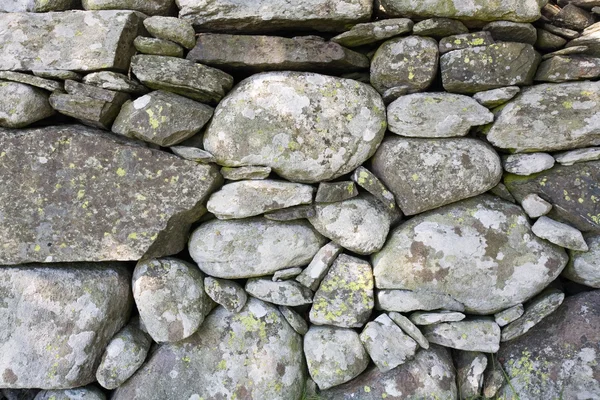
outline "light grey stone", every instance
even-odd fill
[[[519,42],[534,45],[537,40],[537,32],[535,27],[529,23],[522,23],[507,21],[494,21],[489,23],[482,28],[485,31],[489,31],[495,41],[504,42]]]
[[[347,47],[354,47],[366,45],[374,43],[411,32],[414,24],[410,19],[404,18],[398,18],[396,19],[385,19],[373,22],[364,23],[355,25],[349,30],[338,35],[332,38],[331,41]]]
[[[388,315],[402,330],[404,332],[412,338],[418,345],[424,349],[429,349],[429,343],[418,328],[406,317],[396,312],[390,312]]]
[[[341,246],[333,242],[329,242],[329,243],[320,248],[308,265],[296,278],[295,280],[314,291],[317,290],[322,280],[329,270],[329,268],[334,261],[343,250]]]
[[[455,300],[450,295],[435,292],[423,291],[397,290],[382,289],[376,291],[377,308],[388,311],[403,312],[408,312],[420,310],[429,311],[443,309],[462,312],[465,309],[463,304]]]
[[[233,168],[227,167],[222,167],[220,171],[224,178],[228,180],[248,180],[255,179],[259,180],[268,178],[268,177],[271,172],[271,167],[255,166],[246,166],[244,167]]]
[[[473,96],[474,99],[485,107],[492,108],[502,105],[514,98],[520,91],[520,88],[517,86],[509,86],[503,88],[493,89],[481,92],[475,93]]]
[[[106,397],[102,391],[92,385],[89,386],[71,389],[57,390],[42,390],[35,396],[34,400],[106,400]]]
[[[527,176],[550,169],[555,165],[555,159],[549,153],[537,153],[525,154],[515,154],[507,156],[503,158],[503,166],[506,171],[518,175]]]
[[[167,15],[174,6],[174,0],[82,0],[83,8],[87,10],[102,10],[125,9],[138,11],[147,15]]]
[[[481,394],[483,385],[484,375],[487,365],[487,356],[481,352],[457,351],[455,353],[454,359],[456,367],[458,387],[459,389],[459,398],[464,399],[478,398]]]
[[[465,315],[459,312],[441,310],[436,312],[429,312],[421,311],[413,312],[409,317],[410,321],[417,325],[430,325],[443,322],[456,322],[465,319]]]
[[[536,194],[529,194],[522,199],[521,205],[529,217],[533,218],[537,218],[544,215],[548,214],[552,208],[552,204],[549,203]]]
[[[73,95],[56,92],[51,94],[48,100],[53,109],[62,114],[75,118],[82,123],[89,126],[108,130],[118,114],[121,107],[121,103],[114,103],[79,95]]]
[[[35,69],[31,72],[36,76],[38,76],[42,78],[51,79],[67,80],[67,79],[79,81],[82,79],[82,75],[76,72],[72,71],[65,70],[47,69]]]
[[[532,228],[533,233],[539,237],[557,245],[573,250],[583,251],[587,251],[588,247],[581,232],[567,224],[556,221],[546,216],[541,216],[535,223]]]
[[[208,276],[204,278],[204,289],[209,297],[216,303],[224,307],[228,311],[234,313],[240,312],[247,302],[247,295],[243,288],[236,282],[228,280],[215,278]]]
[[[72,80],[66,80],[64,86],[66,92],[71,95],[75,95],[90,98],[120,105],[130,98],[128,94],[112,90],[104,89],[96,86],[83,83]]]
[[[128,93],[135,94],[144,94],[148,92],[148,89],[135,80],[130,78],[126,75],[110,71],[101,71],[88,74],[83,78],[83,83],[99,87],[104,89]]]
[[[516,203],[516,201],[510,192],[505,185],[501,182],[493,188],[488,192],[500,198],[508,201],[514,203]]]
[[[144,26],[151,35],[157,38],[171,41],[180,45],[188,49],[194,48],[196,41],[194,28],[186,21],[175,17],[161,16],[154,16],[145,19],[143,22]]]
[[[217,162],[213,155],[206,151],[195,147],[181,146],[173,146],[169,148],[173,151],[173,153],[187,160],[193,161],[206,164],[211,163]]]
[[[600,57],[593,57],[582,55],[574,55],[572,56],[555,56],[542,62],[538,68],[535,78],[536,81],[558,83],[570,81],[579,81],[591,79],[597,79],[600,75]]]
[[[271,279],[275,282],[279,282],[281,281],[293,279],[300,274],[303,270],[302,268],[298,267],[294,267],[286,269],[277,271],[276,271]]]
[[[518,304],[514,306],[502,311],[495,314],[494,317],[497,324],[501,327],[503,327],[521,317],[524,312],[524,308],[522,304]]]
[[[593,235],[586,238],[586,242],[589,248],[589,252],[570,251],[570,259],[569,263],[563,272],[563,276],[572,281],[594,288],[600,288],[600,236],[596,235]]]
[[[478,31],[480,32],[467,33],[449,36],[441,39],[439,42],[439,51],[441,55],[452,51],[471,47],[486,46],[493,44],[494,40],[489,32],[485,31]]]
[[[272,279],[264,278],[256,278],[248,280],[245,287],[245,291],[250,295],[261,300],[269,302],[277,305],[290,306],[300,306],[312,303],[313,294],[311,290],[295,281],[290,280],[279,282],[273,282]]]
[[[341,181],[337,182],[320,182],[315,198],[315,202],[327,203],[336,202],[340,202],[358,196],[358,191],[353,181]]]
[[[142,54],[176,57],[179,58],[183,58],[184,54],[184,50],[182,46],[168,40],[138,36],[134,41],[134,45],[137,51]]]
[[[468,33],[469,29],[461,22],[453,19],[436,17],[436,18],[427,19],[416,23],[413,27],[413,34],[420,36],[427,36],[439,39],[449,36]]]
[[[270,220],[279,221],[292,221],[300,219],[307,219],[315,216],[316,215],[313,205],[299,205],[265,213],[264,217]]]
[[[559,153],[554,155],[557,162],[563,165],[568,166],[581,162],[593,161],[600,160],[600,147],[592,147],[586,148],[573,150]]]
[[[22,128],[50,116],[54,114],[54,109],[50,106],[48,95],[45,91],[25,84],[13,82],[0,82],[0,127],[17,128]]]
[[[449,322],[431,325],[427,325],[423,327],[423,333],[430,343],[441,345],[459,350],[484,352],[487,353],[495,353],[499,350],[501,333],[500,328],[493,320],[485,317],[480,317],[457,322]]]
[[[52,11],[59,11],[68,10],[73,7],[73,0],[10,0],[0,3],[0,12],[14,13],[19,12],[31,12],[38,13]]]
[[[494,399],[499,391],[505,383],[505,373],[496,357],[490,354],[488,357],[488,367],[484,373],[483,396],[487,399]]]
[[[307,322],[295,311],[292,308],[284,306],[279,306],[278,308],[286,320],[290,325],[298,334],[303,335],[307,333],[309,328]]]
[[[390,212],[399,212],[395,200],[393,193],[387,189],[387,188],[374,174],[363,166],[359,166],[353,173],[351,177],[354,182],[370,193],[376,198],[383,203]]]
[[[58,91],[59,92],[63,92],[64,88],[62,83],[52,80],[43,78],[28,74],[18,72],[8,71],[0,71],[0,80],[16,82],[22,83],[52,92]]]
[[[384,91],[382,94],[382,97],[385,104],[388,105],[394,101],[399,97],[403,96],[407,94],[412,93],[412,88],[408,85],[401,84],[401,85],[393,87]]]

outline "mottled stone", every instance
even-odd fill
[[[393,193],[387,189],[387,187],[371,172],[363,166],[359,166],[353,173],[351,177],[353,181],[367,191],[384,204],[389,211],[394,212],[398,210]]]
[[[269,212],[264,214],[264,217],[270,220],[279,221],[292,221],[300,219],[307,219],[315,216],[316,214],[313,205],[300,205]]]
[[[587,251],[588,247],[580,231],[566,224],[554,220],[545,216],[541,216],[535,223],[532,228],[533,233],[538,236],[560,246],[573,250],[582,251]]]
[[[423,327],[423,333],[430,343],[438,344],[460,350],[490,353],[495,353],[499,350],[501,333],[500,328],[493,320],[485,317],[479,317],[471,319],[457,322],[449,322],[431,325],[427,325]]]
[[[62,114],[75,118],[85,125],[98,128],[109,129],[119,112],[121,104],[117,103],[113,103],[84,96],[65,94],[56,92],[51,94],[48,100],[53,109]]]
[[[385,104],[388,105],[398,98],[398,97],[403,96],[407,94],[412,93],[412,89],[410,85],[401,84],[401,85],[393,87],[384,91],[382,94],[382,98]]]
[[[524,312],[524,308],[522,304],[518,304],[514,306],[502,311],[495,314],[494,318],[497,324],[502,327],[514,321],[522,316]]]
[[[443,322],[455,322],[463,320],[465,317],[465,315],[459,312],[441,310],[436,312],[429,312],[421,311],[413,312],[410,316],[410,321],[417,325],[428,325],[435,324]]]
[[[173,8],[174,4],[174,0],[82,0],[83,8],[87,10],[103,10],[122,9],[139,11],[147,15],[167,15]]]
[[[430,310],[443,309],[457,311],[461,312],[465,309],[463,304],[457,301],[448,295],[434,292],[422,291],[398,290],[393,290],[383,289],[376,292],[376,300],[377,309],[381,309],[389,311],[402,312],[409,312],[419,310],[432,311]]]
[[[500,198],[508,201],[514,203],[516,203],[516,201],[505,185],[501,182],[493,188],[488,192]]]
[[[555,163],[554,157],[547,153],[533,153],[529,154],[515,154],[507,156],[503,158],[503,166],[505,171],[513,174],[526,176],[538,173],[549,169],[553,167]]]
[[[159,16],[154,16],[145,19],[143,22],[144,26],[151,35],[157,38],[171,41],[180,45],[188,49],[192,49],[196,45],[195,32],[193,27],[188,22],[175,17]]]
[[[292,279],[299,275],[303,270],[302,268],[298,267],[291,267],[293,268],[289,268],[277,271],[273,274],[272,281],[274,282],[278,282],[287,280]]]
[[[0,4],[0,12],[14,13],[19,12],[31,12],[38,13],[52,11],[59,11],[68,10],[73,7],[73,0],[8,0]]]
[[[509,86],[503,88],[493,89],[481,92],[476,93],[472,96],[475,100],[484,106],[490,108],[494,108],[503,104],[504,104],[512,99],[520,92],[520,88],[517,86]]]
[[[246,166],[244,167],[233,168],[227,167],[222,167],[220,171],[224,178],[228,180],[249,180],[254,179],[258,180],[267,178],[271,172],[271,167],[255,166]]]
[[[491,354],[488,357],[488,367],[484,373],[483,394],[486,399],[492,399],[496,398],[497,393],[502,387],[505,382],[504,370],[499,362],[495,356]]]
[[[460,21],[446,18],[430,18],[416,23],[413,28],[413,34],[420,36],[428,36],[436,39],[440,39],[449,36],[468,33],[469,31],[467,27]]]
[[[135,80],[130,78],[126,75],[110,71],[101,71],[88,74],[83,78],[83,82],[87,84],[99,87],[104,89],[134,94],[144,94],[148,92],[148,89]]]
[[[216,161],[215,157],[207,151],[195,147],[179,146],[170,147],[171,151],[178,156],[188,160],[206,164],[211,163],[215,163]]]
[[[243,288],[240,285],[233,281],[215,278],[208,276],[204,278],[204,289],[209,297],[216,303],[224,307],[228,311],[233,313],[241,311],[247,301],[247,295]]]
[[[545,29],[541,29],[537,28],[537,39],[535,45],[536,48],[542,51],[555,51],[562,48],[568,41],[561,36],[551,33]]]
[[[302,317],[295,311],[292,308],[284,306],[279,306],[278,308],[286,320],[290,325],[298,334],[303,335],[307,333],[309,328],[307,323],[303,317]]]
[[[487,356],[481,352],[457,351],[455,353],[454,359],[456,367],[457,380],[459,391],[459,399],[467,399],[478,398],[481,394],[483,385],[484,375],[487,365]]]
[[[0,291],[2,295],[0,306],[0,318],[3,322],[0,331],[0,388],[34,388],[55,389],[82,386],[95,381],[95,372],[105,348],[112,336],[126,324],[133,301],[130,292],[130,273],[127,267],[118,263],[88,263],[71,265],[61,264],[14,266],[0,267]]]
[[[57,390],[45,390],[41,391],[35,396],[34,400],[106,400],[105,394],[98,388],[90,385],[89,386],[71,389]]]
[[[586,242],[589,248],[588,252],[570,251],[570,260],[562,275],[572,281],[595,288],[600,288],[600,236],[594,235],[586,238]]]
[[[586,28],[595,23],[595,17],[588,11],[569,3],[565,5],[560,10],[552,19],[552,23],[557,26],[578,31]]]
[[[386,19],[373,22],[364,23],[355,25],[347,31],[332,38],[331,41],[347,47],[356,47],[374,43],[411,32],[414,24],[410,19],[404,18]]]
[[[290,280],[279,282],[275,282],[268,278],[257,278],[248,280],[245,287],[245,291],[250,295],[261,300],[269,302],[274,304],[286,306],[299,306],[312,303],[312,298],[313,294],[311,290],[295,281]]]
[[[449,36],[441,39],[439,42],[439,51],[441,55],[451,51],[458,50],[471,47],[486,46],[493,44],[494,41],[490,33],[486,31],[478,31],[480,32],[467,33]]]
[[[577,163],[581,162],[594,161],[600,160],[600,147],[592,147],[586,148],[573,150],[554,154],[556,161],[562,165],[568,166]]]
[[[353,181],[341,181],[337,182],[320,182],[315,198],[315,202],[329,203],[334,202],[340,202],[358,196],[358,191]]]
[[[537,32],[535,27],[529,23],[520,23],[508,21],[493,21],[483,27],[482,29],[491,33],[492,36],[495,41],[504,42],[518,42],[533,45],[537,42]]]
[[[331,265],[338,256],[343,250],[341,246],[333,242],[330,242],[322,247],[315,255],[308,266],[295,278],[300,283],[314,291],[317,290],[322,280],[328,272]]]
[[[421,347],[425,349],[429,349],[429,343],[426,338],[422,335],[421,331],[406,317],[396,312],[390,312],[389,316],[393,322],[397,324],[402,330],[404,332],[408,335]]]
[[[533,218],[537,218],[544,215],[548,214],[552,208],[552,205],[540,197],[536,194],[529,194],[523,198],[521,204],[523,208],[529,217]]]
[[[536,81],[560,83],[558,82],[576,81],[590,79],[595,79],[600,77],[600,58],[581,55],[576,55],[572,56],[556,56],[542,62],[537,71],[535,78]]]
[[[181,58],[184,56],[184,50],[182,46],[168,40],[153,38],[139,36],[134,39],[134,46],[139,53],[152,55],[167,56]]]
[[[143,257],[157,257],[178,253],[183,249],[190,225],[202,216],[205,211],[203,205],[209,194],[221,181],[217,168],[196,164],[163,152],[142,147],[101,131],[74,125],[15,131],[0,130],[0,181],[4,189],[0,194],[0,211],[5,221],[0,229],[0,264],[14,264],[30,262],[61,262],[123,260],[138,260]]]
[[[17,128],[22,128],[50,116],[54,114],[54,110],[49,103],[48,94],[43,90],[24,84],[13,82],[0,82],[0,127]]]
[[[82,78],[81,74],[73,71],[64,70],[48,69],[35,69],[31,72],[36,76],[48,79],[53,79],[66,80],[68,79],[73,80],[80,81]]]
[[[580,33],[577,31],[565,28],[559,27],[555,25],[548,23],[542,23],[542,28],[554,34],[570,40],[580,37]]]
[[[18,72],[8,71],[0,71],[0,80],[16,82],[25,84],[36,87],[52,92],[56,91],[61,92],[63,91],[63,84],[59,82],[53,80],[42,78],[32,75]]]

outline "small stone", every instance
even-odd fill
[[[543,23],[545,24],[542,24],[542,28],[553,34],[558,35],[564,38],[571,40],[579,37],[581,35],[578,31],[565,28],[556,26],[556,25],[551,24],[547,23]]]
[[[591,147],[589,148],[578,149],[559,153],[554,155],[557,162],[563,165],[568,166],[581,162],[593,161],[600,160],[600,147]]]
[[[494,121],[494,115],[488,110],[470,97],[466,96],[448,93],[417,93],[399,97],[387,107],[388,130],[401,136],[410,137],[440,138],[465,136],[472,127],[487,124]]]
[[[499,350],[500,344],[500,327],[491,319],[483,317],[473,318],[473,319],[456,322],[449,322],[432,325],[423,326],[423,333],[430,343],[438,344],[444,346],[460,350],[471,351],[476,351],[488,353],[495,353]]]
[[[193,161],[205,164],[213,163],[217,162],[216,161],[215,157],[207,151],[194,147],[180,146],[173,146],[169,148],[173,151],[173,153],[187,160]]]
[[[465,315],[459,312],[447,311],[430,312],[418,311],[411,314],[408,318],[416,325],[430,325],[439,323],[444,322],[455,322],[463,320],[465,317]]]
[[[514,306],[502,311],[495,314],[494,317],[497,324],[501,327],[503,327],[516,320],[522,316],[524,312],[524,308],[522,304],[518,304]]]
[[[514,154],[503,158],[503,166],[506,171],[517,175],[526,176],[538,173],[550,169],[554,166],[555,160],[549,153],[530,153],[528,154]]]
[[[358,196],[358,191],[353,181],[343,181],[339,182],[320,182],[315,199],[315,202],[320,203],[325,203],[340,202]]]
[[[396,312],[390,312],[389,317],[408,335],[418,343],[421,348],[428,349],[429,347],[429,343],[418,328],[406,317]]]
[[[0,82],[0,127],[15,128],[21,128],[48,117],[54,114],[54,110],[49,102],[48,94],[44,91],[38,88],[23,84],[14,82]]]
[[[156,38],[168,40],[179,44],[188,49],[194,48],[196,41],[194,28],[187,21],[174,17],[155,16],[144,19],[143,24],[150,34]]]
[[[545,52],[558,50],[564,47],[567,42],[567,40],[562,37],[549,32],[547,30],[537,28],[537,39],[535,45],[536,48],[540,50]]]
[[[89,126],[106,129],[108,130],[118,114],[122,104],[109,102],[79,95],[64,94],[57,92],[50,94],[49,101],[52,108],[62,114],[75,118],[84,124]]]
[[[539,237],[547,240],[562,247],[573,250],[583,251],[587,251],[588,247],[580,231],[566,224],[554,220],[545,216],[541,216],[532,227],[533,233]]]
[[[208,296],[216,303],[224,307],[228,311],[234,313],[239,313],[243,308],[247,300],[247,294],[241,286],[235,282],[230,280],[214,278],[209,276],[204,278],[204,288]]]
[[[422,36],[427,36],[439,39],[449,36],[468,33],[469,31],[467,27],[460,21],[446,18],[430,18],[416,23],[413,28],[413,35]]]
[[[561,27],[578,31],[582,30],[595,23],[595,20],[592,14],[570,3],[564,6],[553,19],[552,23],[560,27]]]
[[[66,92],[71,95],[86,97],[120,105],[131,97],[125,93],[101,88],[91,85],[71,80],[66,80],[64,87]]]
[[[25,84],[43,89],[52,92],[63,92],[64,90],[63,84],[60,82],[31,75],[23,73],[10,71],[0,71],[0,80],[16,82]]]
[[[542,60],[546,60],[551,58],[555,56],[571,55],[584,54],[589,50],[589,46],[574,46],[572,47],[566,48],[542,55]]]
[[[503,386],[505,382],[505,373],[500,364],[498,360],[494,357],[489,357],[488,362],[489,365],[487,369],[484,374],[483,394],[486,399],[495,399],[499,391]]]
[[[376,295],[377,303],[377,309],[398,312],[408,312],[420,310],[429,311],[443,309],[461,312],[464,311],[464,305],[454,299],[449,295],[433,292],[424,291],[394,290],[384,289],[377,291]]]
[[[412,20],[405,18],[400,18],[396,19],[386,19],[378,21],[353,25],[351,29],[332,38],[331,41],[347,47],[356,47],[374,43],[411,32],[414,24]]]
[[[278,306],[279,311],[280,311],[286,320],[290,325],[297,333],[301,335],[305,335],[308,331],[308,325],[306,321],[295,311],[292,308],[284,306]]]
[[[35,396],[34,400],[106,400],[106,397],[102,391],[93,386],[87,386],[73,389],[55,390],[42,390]]]
[[[318,289],[321,282],[329,270],[331,265],[343,250],[341,246],[333,242],[330,242],[322,247],[315,255],[308,266],[296,277],[296,281],[309,288],[314,291]]]
[[[507,87],[501,88],[475,93],[473,96],[474,99],[482,105],[489,108],[494,108],[503,104],[509,101],[513,98],[520,92],[520,88],[517,86],[511,86]]]
[[[490,190],[489,193],[493,194],[498,197],[513,203],[517,203],[515,199],[505,185],[501,182],[500,183]]]
[[[138,11],[147,15],[167,15],[172,9],[174,5],[174,0],[146,0],[142,1],[136,0],[82,0],[83,8],[87,10],[109,10],[113,9],[132,10]]]
[[[479,352],[461,351],[454,351],[454,358],[457,375],[457,380],[459,391],[459,399],[469,399],[478,398],[481,394],[483,385],[484,375],[487,365],[487,356],[484,354]]]
[[[417,343],[400,329],[386,314],[382,314],[373,321],[367,323],[360,336],[361,341],[373,361],[381,372],[386,372],[400,365],[413,358],[418,347]]]
[[[278,282],[295,278],[297,276],[303,271],[303,269],[299,267],[292,267],[294,268],[290,268],[282,270],[276,271],[273,276],[272,279],[274,282]]]
[[[387,189],[387,187],[371,172],[363,166],[359,166],[352,174],[351,179],[374,196],[385,205],[388,210],[393,211],[398,210],[393,193]]]
[[[148,333],[155,342],[176,342],[184,339],[192,335],[204,321],[207,304],[211,300],[205,295],[203,283],[203,275],[198,268],[189,263],[172,258],[164,258],[139,262],[134,270],[132,283],[134,299],[142,321]]]
[[[229,167],[222,167],[220,171],[224,178],[228,180],[253,180],[267,179],[271,171],[271,167],[255,166],[246,166],[237,168]]]
[[[534,45],[537,39],[537,34],[536,29],[531,23],[520,23],[508,21],[494,21],[482,27],[482,30],[490,32],[494,40],[500,42],[519,42]]]
[[[556,289],[547,289],[529,302],[525,307],[525,312],[521,317],[505,326],[502,330],[501,342],[505,342],[511,340],[523,335],[527,332],[544,318],[556,310],[562,303],[565,297],[564,293]]]
[[[144,94],[148,92],[148,89],[135,80],[130,78],[123,74],[110,71],[101,71],[88,74],[83,79],[83,83],[109,90],[134,94]]]
[[[79,81],[82,79],[82,75],[76,72],[67,70],[42,69],[41,69],[37,70],[33,70],[32,73],[36,76],[38,76],[42,78],[51,79],[68,80],[66,79]]]
[[[266,212],[302,204],[311,204],[313,200],[314,187],[307,185],[277,180],[246,180],[228,183],[210,197],[207,204],[207,210],[220,219],[232,219],[245,218],[262,214]]]
[[[277,305],[290,306],[298,306],[311,304],[313,295],[312,291],[295,281],[290,280],[279,282],[275,282],[270,279],[253,278],[247,281],[245,288],[246,292],[250,295],[261,300],[269,302]]]
[[[439,43],[439,51],[441,55],[452,51],[471,47],[486,46],[490,45],[494,43],[491,33],[484,31],[480,31],[478,32],[468,33],[449,36],[441,39]]]
[[[270,212],[264,214],[264,217],[270,220],[279,221],[292,221],[300,219],[306,219],[314,217],[316,213],[312,205],[299,205],[278,210]]]
[[[360,328],[368,321],[374,305],[373,292],[373,275],[370,263],[341,253],[333,264],[315,294],[310,312],[310,322],[319,325],[329,325],[352,328]]]
[[[400,97],[410,93],[413,91],[410,85],[399,85],[386,90],[382,93],[382,97],[384,102],[384,104],[388,105]]]
[[[184,50],[182,46],[168,40],[138,36],[134,41],[134,46],[139,53],[151,55],[168,56],[172,57],[183,58],[184,54]]]
[[[562,275],[568,279],[587,286],[595,288],[600,288],[600,236],[594,235],[585,238],[589,248],[589,252],[570,251],[570,260]]]
[[[562,82],[583,80],[590,79],[595,79],[600,77],[600,58],[581,55],[575,55],[573,56],[556,56],[542,62],[539,67],[536,74],[535,79],[537,81],[558,83]]]
[[[521,205],[530,218],[537,218],[544,215],[548,214],[552,208],[552,205],[546,201],[536,194],[529,194],[522,199]]]
[[[312,378],[322,390],[347,382],[361,374],[368,366],[370,359],[360,340],[358,333],[351,329],[312,325],[304,337],[304,352],[309,372]]]

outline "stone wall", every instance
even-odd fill
[[[600,0],[583,0],[177,0],[0,0],[0,400],[243,400],[388,399],[599,399],[600,393],[600,146],[600,10]]]

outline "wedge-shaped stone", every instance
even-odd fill
[[[347,47],[355,47],[370,44],[404,34],[410,33],[414,24],[410,19],[403,18],[397,19],[385,19],[373,22],[359,24],[355,25],[349,30],[338,35],[331,39],[331,41]]]
[[[471,351],[476,351],[490,353],[495,353],[499,350],[501,333],[500,328],[492,319],[484,317],[477,318],[456,322],[449,322],[432,325],[427,325],[423,327],[423,333],[429,342],[460,350]]]
[[[131,56],[136,52],[132,42],[138,33],[144,15],[135,12],[120,10],[118,11],[72,11],[56,13],[0,13],[0,48],[2,52],[0,59],[0,70],[65,69],[69,70],[88,71],[111,69],[127,70]]]
[[[245,287],[246,292],[250,295],[261,300],[269,302],[274,304],[293,307],[312,303],[312,291],[299,283],[295,281],[289,280],[281,282],[275,282],[268,278],[261,279],[257,278],[253,278],[248,280]]]
[[[385,289],[377,290],[376,297],[376,308],[384,310],[398,312],[407,312],[420,310],[429,311],[440,309],[463,312],[465,308],[464,305],[455,300],[449,295],[435,292],[402,290],[397,289],[393,290]]]
[[[457,380],[459,388],[459,394],[461,399],[468,399],[480,397],[484,379],[484,372],[488,364],[488,360],[485,354],[479,352],[461,351],[456,351],[454,357],[457,373]]]
[[[422,290],[446,294],[464,304],[466,313],[479,314],[488,314],[497,312],[527,300],[544,288],[558,276],[569,260],[563,249],[536,237],[532,232],[526,215],[520,207],[495,197],[484,195],[435,210],[416,217],[401,225],[392,233],[383,249],[372,257],[376,286],[380,288]]]
[[[579,81],[589,79],[595,79],[600,77],[600,58],[578,55],[573,56],[555,56],[541,63],[535,77],[535,81],[554,82]]]
[[[216,167],[198,165],[160,151],[148,149],[100,131],[75,125],[15,131],[0,129],[0,181],[3,189],[0,193],[0,212],[4,222],[0,228],[0,264],[17,264],[29,262],[60,262],[122,260],[138,260],[145,256],[151,257],[178,253],[183,249],[189,226],[205,212],[202,204],[221,179]]]
[[[84,264],[35,264],[19,267],[4,266],[0,268],[0,291],[2,298],[0,305],[0,318],[3,322],[0,331],[0,388],[34,388],[56,389],[83,386],[96,380],[95,373],[106,346],[110,340],[127,322],[133,301],[130,292],[131,275],[127,267],[118,263],[88,263]]]
[[[54,114],[54,109],[50,106],[48,94],[43,90],[21,83],[0,81],[0,127],[17,128],[22,128]]]
[[[384,104],[377,92],[370,86],[351,80],[310,73],[288,72],[271,72],[254,75],[240,83],[217,107],[212,121],[204,137],[204,148],[215,156],[220,165],[231,167],[255,165],[269,166],[280,176],[292,181],[309,183],[332,179],[350,172],[371,156],[383,137],[386,128]]]
[[[361,341],[365,347],[371,358],[380,370],[384,373],[413,358],[418,346],[416,342],[402,331],[386,314],[382,314],[373,321],[367,323],[360,336]]]
[[[480,194],[494,187],[500,181],[502,170],[500,158],[490,146],[479,140],[468,138],[446,139],[431,139],[388,137],[381,145],[372,160],[372,170],[393,193],[400,209],[407,215],[413,215]]]
[[[563,272],[563,276],[571,280],[593,288],[600,288],[600,235],[593,235],[585,239],[590,250],[586,252],[570,251],[570,260],[568,265]]]

